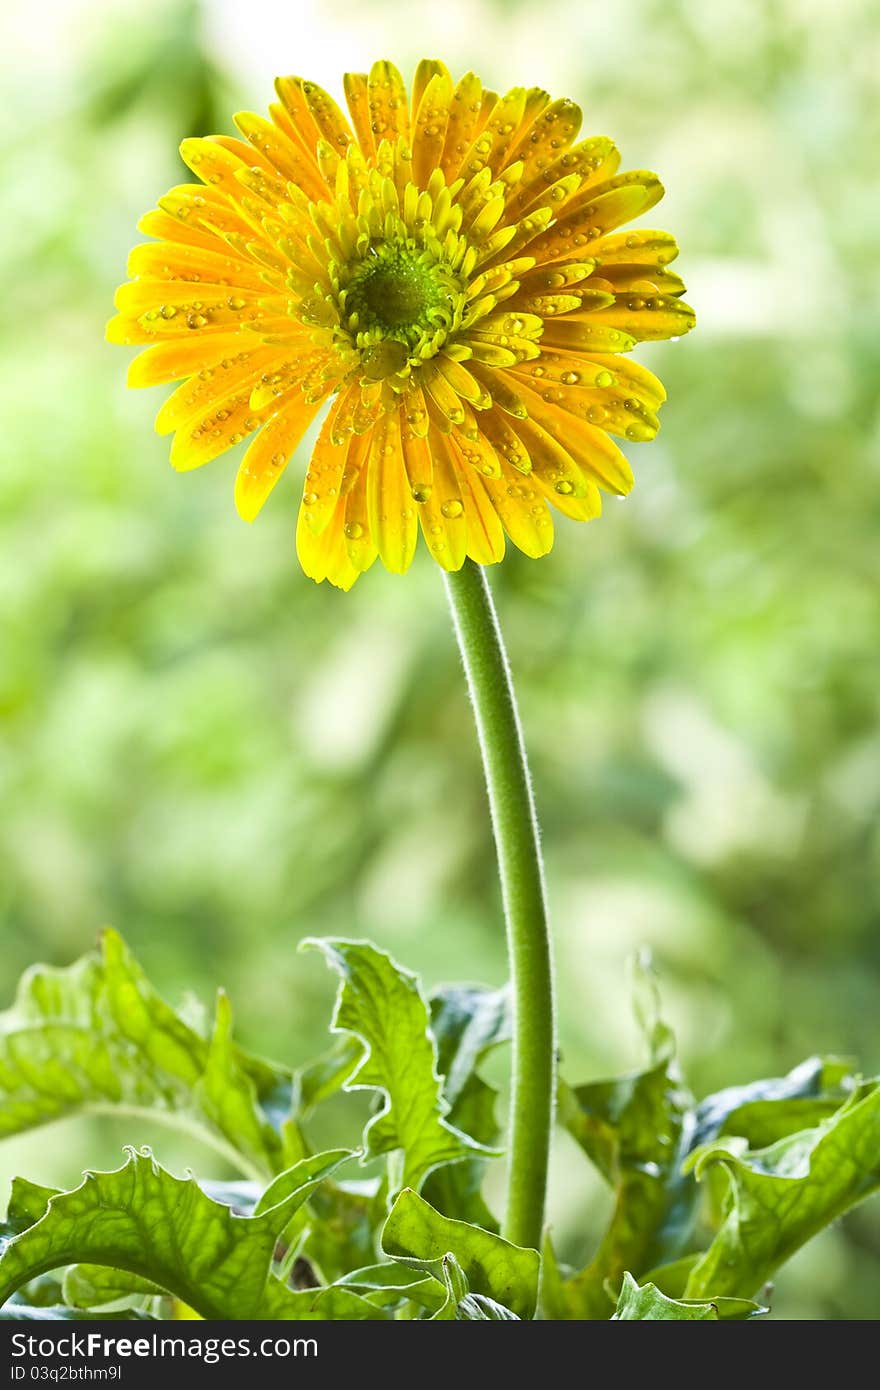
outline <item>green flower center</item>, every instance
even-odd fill
[[[461,321],[464,299],[460,280],[435,252],[407,239],[402,243],[395,241],[375,242],[368,247],[363,259],[350,266],[338,296],[342,325],[353,345],[358,349],[366,376],[375,380],[402,373],[435,355]]]

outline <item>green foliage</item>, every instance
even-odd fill
[[[282,1146],[265,1107],[283,1103],[290,1084],[288,1072],[243,1053],[231,1040],[232,1011],[226,994],[219,993],[214,1028],[206,1038],[161,1000],[119,936],[110,930],[102,932],[100,953],[87,956],[65,971],[39,966],[24,975],[13,1007],[0,1018],[0,1084],[4,1101],[0,1113],[0,1136],[8,1136],[78,1112],[114,1109],[152,1112],[157,1118],[195,1128],[235,1158],[244,1169],[263,1175],[277,1170]]]
[[[628,1272],[625,1276],[612,1320],[742,1320],[758,1316],[768,1310],[749,1300],[732,1298],[720,1298],[709,1301],[670,1299],[650,1282],[640,1286]]]
[[[302,943],[321,950],[342,981],[330,1029],[352,1035],[364,1045],[359,1067],[341,1081],[345,1090],[375,1088],[385,1093],[385,1105],[370,1119],[363,1134],[368,1156],[402,1151],[401,1185],[417,1185],[437,1166],[467,1157],[478,1146],[442,1118],[449,1105],[444,1101],[437,1069],[437,1046],[429,1027],[429,1011],[415,976],[397,966],[386,953],[365,942],[315,940]],[[463,1063],[468,1075],[473,1056]]]
[[[729,1180],[723,1223],[709,1248],[690,1273],[685,1291],[694,1298],[716,1293],[750,1296],[806,1241],[880,1187],[880,1080],[856,1085],[846,1100],[815,1128],[789,1133],[764,1149],[752,1149],[746,1144],[707,1146],[691,1159],[697,1178],[704,1179],[719,1167]]]
[[[3,1023],[0,1105],[14,1131],[98,1105],[123,1117],[154,1111],[212,1138],[244,1169],[265,1169],[260,1181],[204,1181],[175,1177],[144,1148],[130,1150],[121,1169],[87,1173],[81,1185],[64,1191],[16,1178],[0,1234],[0,1313],[5,1319],[172,1317],[179,1305],[207,1318],[508,1320],[513,1319],[721,1320],[753,1317],[767,1310],[754,1300],[771,1274],[813,1235],[880,1186],[880,1084],[858,1080],[842,1062],[811,1059],[786,1076],[722,1091],[696,1103],[679,1078],[672,1035],[660,1017],[654,980],[643,966],[636,976],[637,1011],[649,1054],[647,1068],[618,1079],[560,1088],[559,1119],[614,1193],[613,1214],[592,1258],[578,1273],[563,1269],[549,1244],[543,1258],[500,1237],[480,1190],[496,1134],[495,1093],[477,1070],[511,1032],[507,994],[472,986],[439,989],[428,1004],[415,977],[369,943],[329,940],[317,943],[341,978],[332,1025],[342,1041],[295,1074],[245,1055],[231,1040],[225,995],[209,1038],[163,1002],[118,937],[110,933],[101,951],[65,971],[30,971]],[[310,1137],[327,1105],[363,1088],[375,1095],[374,1112],[360,1121],[359,1148],[315,1148]]]
[[[496,1235],[469,1224],[443,1217],[415,1192],[405,1189],[397,1198],[383,1230],[382,1243],[384,1252],[397,1259],[415,1262],[421,1269],[439,1271],[447,1255],[453,1255],[473,1291],[491,1298],[508,1308],[518,1317],[533,1317],[536,1305],[540,1258],[537,1252],[515,1246]]]

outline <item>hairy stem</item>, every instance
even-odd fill
[[[503,900],[514,1005],[513,1071],[509,1145],[509,1181],[503,1235],[516,1244],[541,1249],[555,1085],[555,1020],[552,963],[546,897],[538,828],[526,754],[510,671],[493,601],[483,569],[468,559],[461,570],[443,575],[472,702],[488,791]]]

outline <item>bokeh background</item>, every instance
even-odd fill
[[[3,8],[0,41],[7,111],[15,117],[2,157],[0,238],[7,271],[0,328],[3,463],[0,478],[0,894],[3,1000],[34,958],[63,964],[89,947],[101,923],[116,924],[169,997],[228,986],[246,1044],[296,1064],[321,1046],[333,989],[320,961],[295,952],[305,934],[370,935],[427,979],[504,979],[503,937],[480,770],[438,575],[424,553],[405,582],[375,568],[348,597],[305,580],[294,562],[295,466],[254,529],[234,517],[232,457],[178,479],[151,425],[163,393],[124,390],[125,354],[101,340],[139,214],[183,174],[176,147],[183,135],[230,130],[233,109],[265,109],[276,70],[305,73],[338,92],[341,71],[390,55],[408,72],[421,53],[441,54],[456,72],[474,65],[491,85],[540,84],[583,103],[587,132],[613,134],[628,166],[658,169],[669,193],[647,221],[676,231],[699,332],[638,354],[667,384],[670,400],[658,442],[631,448],[639,486],[589,528],[561,522],[555,551],[538,565],[513,553],[492,576],[519,686],[545,840],[561,982],[561,1030],[566,1072],[577,1083],[640,1061],[628,1000],[627,959],[642,944],[652,948],[687,1074],[697,1091],[785,1071],[813,1052],[843,1053],[880,1068],[878,475],[876,177],[880,24],[873,0],[619,0],[452,0],[417,8],[408,0],[302,2],[51,0]],[[874,1202],[819,1238],[780,1278],[776,1314],[800,1319],[880,1316],[880,1204]],[[217,1173],[217,1161],[171,1135],[85,1121],[33,1135],[0,1150],[0,1173],[73,1183],[83,1165],[115,1165],[122,1141],[152,1139],[164,1160]],[[574,1261],[586,1259],[605,1201],[565,1138],[555,1156],[553,1214],[559,1246]]]

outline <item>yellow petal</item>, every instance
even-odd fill
[[[678,256],[678,247],[674,237],[669,232],[641,229],[634,232],[610,234],[597,241],[591,251],[602,266],[625,263],[633,263],[645,266],[666,266]]]
[[[290,458],[319,408],[317,404],[306,401],[301,393],[292,396],[282,409],[265,424],[245,454],[236,479],[235,490],[235,504],[240,516],[247,521],[253,521],[280,477]]]
[[[367,498],[369,454],[372,442],[372,431],[364,436],[356,437],[349,446],[348,466],[355,475],[351,486],[345,498],[344,515],[344,534],[346,550],[353,566],[360,572],[366,571],[375,560],[378,552],[375,540],[370,530]]]
[[[542,135],[541,142],[521,152],[526,164],[520,181],[511,188],[508,201],[511,213],[520,216],[542,199],[557,181],[572,174],[578,176],[581,186],[600,182],[614,175],[619,165],[620,155],[612,141],[602,136],[589,138],[560,154],[553,144],[554,136],[551,125]]]
[[[676,297],[659,294],[655,295],[625,294],[617,297],[615,303],[590,312],[589,319],[623,331],[637,341],[654,341],[680,336],[688,332],[695,325],[695,315],[691,307]],[[581,314],[571,315],[568,321],[581,320]]]
[[[129,255],[127,271],[130,276],[162,281],[188,281],[245,288],[265,296],[266,286],[261,277],[261,267],[253,262],[232,254],[228,246],[214,238],[214,247],[210,249],[197,245],[187,245],[166,241],[145,243],[135,247]]]
[[[410,490],[404,464],[399,410],[393,410],[385,413],[373,430],[368,469],[367,504],[369,527],[383,563],[390,572],[403,574],[409,567],[414,554],[418,532],[415,506]]]
[[[179,246],[197,246],[213,252],[228,253],[228,244],[213,230],[203,227],[197,222],[175,216],[160,207],[147,212],[137,223],[138,230],[145,235],[155,238],[159,241],[172,242]],[[197,186],[193,185],[193,195],[202,192]]]
[[[439,76],[447,80],[451,86],[451,77],[447,68],[441,60],[427,59],[422,59],[417,66],[413,82],[412,103],[411,108],[414,121],[426,90],[434,78]]]
[[[414,432],[405,422],[402,428],[402,441],[405,469],[411,496],[418,503],[426,501],[430,495],[433,487],[433,457],[430,444],[426,438]]]
[[[564,446],[556,436],[531,419],[518,423],[516,429],[528,451],[533,467],[531,478],[550,501],[567,515],[580,521],[589,520],[601,513],[601,498],[595,481],[584,473],[566,434]]]
[[[547,553],[552,548],[554,532],[552,518],[539,488],[533,480],[519,475],[506,467],[501,479],[483,478],[483,485],[508,536],[521,551],[532,558],[537,558]]]
[[[486,122],[463,157],[462,172],[467,176],[473,176],[483,169],[489,169],[495,175],[504,167],[506,155],[519,131],[526,105],[526,90],[520,87],[512,89],[495,103]]]
[[[229,396],[219,398],[206,407],[204,415],[192,419],[178,429],[172,444],[170,458],[173,467],[179,471],[187,471],[203,465],[240,442],[262,424],[268,413],[252,413],[249,403],[250,390],[248,386]]]
[[[410,139],[410,128],[408,94],[401,74],[391,62],[377,60],[370,72],[368,82],[368,100],[372,131],[377,142],[384,139],[394,142],[401,136],[407,143]]]
[[[339,409],[338,400],[333,405],[323,424],[309,462],[303,486],[304,514],[306,522],[316,534],[320,534],[328,525],[337,508],[343,489],[343,478],[350,445],[350,436],[345,436],[340,442],[335,442],[333,436],[335,417]]]
[[[582,112],[579,106],[568,98],[553,100],[548,106],[545,100],[531,122],[520,132],[511,152],[512,159],[521,158],[524,163],[522,183],[529,184],[538,172],[550,165],[566,151],[577,136],[582,120]]]
[[[580,351],[590,354],[628,352],[635,344],[635,339],[617,328],[604,324],[591,314],[578,318],[568,316],[547,322],[541,341],[541,347],[557,348],[576,353]]]
[[[241,333],[235,332],[226,334],[196,335],[188,339],[157,343],[140,353],[129,366],[127,384],[131,387],[145,387],[161,384],[196,374],[201,371],[213,369],[226,358],[234,356],[242,349]]]
[[[169,433],[184,426],[198,414],[202,414],[234,392],[246,389],[251,390],[252,384],[275,356],[275,349],[262,347],[255,339],[250,349],[242,349],[240,337],[232,355],[225,356],[214,366],[203,368],[180,385],[164,403],[158,414],[155,427],[159,434]]]
[[[344,507],[340,505],[336,509],[329,525],[319,534],[314,533],[308,524],[302,506],[299,513],[296,536],[297,555],[305,575],[319,583],[326,580],[342,590],[349,590],[361,572],[352,565],[347,552],[343,530]]]
[[[290,115],[294,128],[301,131],[306,147],[314,147],[320,139],[325,139],[336,151],[343,152],[353,139],[351,130],[342,112],[329,94],[313,82],[296,77],[276,79],[276,87],[284,105]]]
[[[664,189],[657,176],[646,171],[633,171],[611,180],[595,189],[588,189],[567,205],[558,221],[529,244],[529,253],[542,261],[589,255],[592,244],[606,233],[640,215],[661,199]]]
[[[528,404],[530,420],[538,425],[549,435],[564,438],[565,450],[580,467],[588,471],[603,488],[621,495],[627,493],[633,485],[633,476],[628,461],[604,430],[567,413],[561,416],[558,408],[546,402],[537,394],[528,390],[523,393]],[[523,430],[516,428],[531,452],[532,441],[528,426],[524,425]]]

